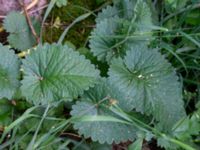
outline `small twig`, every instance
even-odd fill
[[[59,135],[61,136],[66,136],[72,139],[74,139],[78,141],[79,141],[83,138],[82,137],[78,135],[73,133],[68,133],[64,132]]]
[[[44,9],[48,7],[48,4],[45,5],[37,8],[38,9],[30,10],[28,13],[29,15]]]
[[[34,13],[44,9],[48,7],[48,4],[45,5],[40,7],[39,7],[36,9],[28,11],[29,16],[30,15]],[[5,19],[6,17],[6,15],[0,15],[0,19]],[[25,11],[20,12],[23,13]]]
[[[36,32],[32,24],[32,22],[28,14],[27,9],[25,4],[20,1],[22,0],[19,0],[20,5],[22,6],[27,20],[27,22],[31,30],[31,31],[37,42],[38,45],[40,42],[40,41],[39,37],[38,37]]]
[[[37,5],[37,4],[39,0],[33,0],[26,8],[26,10],[28,10],[32,8],[36,5]]]
[[[38,44],[40,43],[40,41],[39,37],[38,37],[36,32],[32,24],[32,22],[28,14],[25,6],[24,5],[24,10],[27,21],[32,33],[34,36]]]

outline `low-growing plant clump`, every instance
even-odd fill
[[[84,1],[50,0],[46,6],[46,1],[34,0],[30,2],[14,1],[16,9],[4,10],[6,2],[0,0],[0,4],[4,4],[1,11],[2,26],[0,30],[2,35],[0,47],[0,149],[57,150],[73,149],[94,150],[160,150],[200,150],[200,46],[200,30],[199,25],[200,14],[199,10],[200,4],[199,0],[165,0],[161,1],[153,0],[95,0],[91,2]],[[37,15],[32,15],[32,11],[38,11]]]

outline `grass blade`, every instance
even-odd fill
[[[63,41],[66,35],[70,29],[71,28],[77,23],[89,17],[92,13],[90,12],[91,13],[86,13],[80,16],[73,21],[64,31],[60,37],[58,42],[60,45]]]

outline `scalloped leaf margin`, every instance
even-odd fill
[[[70,100],[78,97],[78,95],[82,94],[84,90],[87,90],[94,85],[99,77],[99,71],[95,67],[95,66],[91,64],[89,60],[85,59],[85,57],[81,55],[77,52],[67,46],[64,46],[56,44],[48,45],[50,44],[44,44],[46,45],[41,45],[36,48],[36,50],[31,52],[31,54],[26,57],[23,61],[22,67],[24,71],[24,77],[22,81],[21,91],[28,101],[32,102],[36,105],[41,104],[48,104],[62,100]]]
[[[16,54],[15,56],[15,52],[6,47],[0,44],[0,99],[4,98],[11,99],[14,95],[20,85],[19,77],[20,75],[20,61]]]
[[[111,100],[112,101],[115,101],[115,99],[119,100],[120,96],[116,92],[112,92],[112,91],[107,83],[107,79],[101,79],[99,83],[93,88],[91,88],[87,91],[83,93],[85,94],[81,97],[81,101],[78,101],[74,106],[73,104],[71,114],[73,117],[90,116],[105,116],[112,117],[120,119],[117,115],[112,112],[109,108],[112,104]],[[91,137],[93,141],[97,141],[102,144],[105,143],[111,144],[114,142],[116,143],[125,142],[129,140],[133,141],[136,137],[137,128],[133,127],[133,126],[117,122],[105,121],[90,121],[86,122],[75,122],[74,124],[74,128],[79,130],[79,134],[82,134],[87,138]],[[106,97],[111,97],[107,99],[106,98]]]
[[[119,89],[123,93],[126,103],[123,103],[127,110],[132,111],[130,110],[134,109],[139,112],[144,113],[148,115],[152,114],[161,124],[162,128],[167,130],[171,128],[178,120],[185,116],[184,104],[182,98],[181,85],[178,80],[178,78],[173,68],[161,54],[156,50],[151,50],[147,48],[138,48],[137,49],[133,48],[128,52],[124,59],[119,58],[112,61],[111,66],[109,70],[109,81],[111,85]]]

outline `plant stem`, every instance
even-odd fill
[[[41,121],[40,121],[38,126],[31,141],[28,146],[27,150],[32,150],[36,148],[35,146],[34,148],[34,144],[37,137],[38,133],[45,118],[46,117],[50,107],[50,104],[48,104],[48,106],[46,108],[42,118]]]
[[[195,150],[194,148],[189,145],[186,144],[178,140],[168,136],[165,134],[159,131],[155,128],[154,128],[143,122],[134,117],[127,114],[116,105],[113,105],[117,108],[111,108],[111,111],[115,113],[124,119],[132,123],[133,125],[134,126],[140,129],[140,128],[144,128],[143,131],[148,130],[146,131],[152,132],[152,135],[153,133],[155,137],[158,137],[159,136],[175,144],[180,146],[181,147],[186,150]],[[122,115],[119,114],[123,113],[122,114]]]

